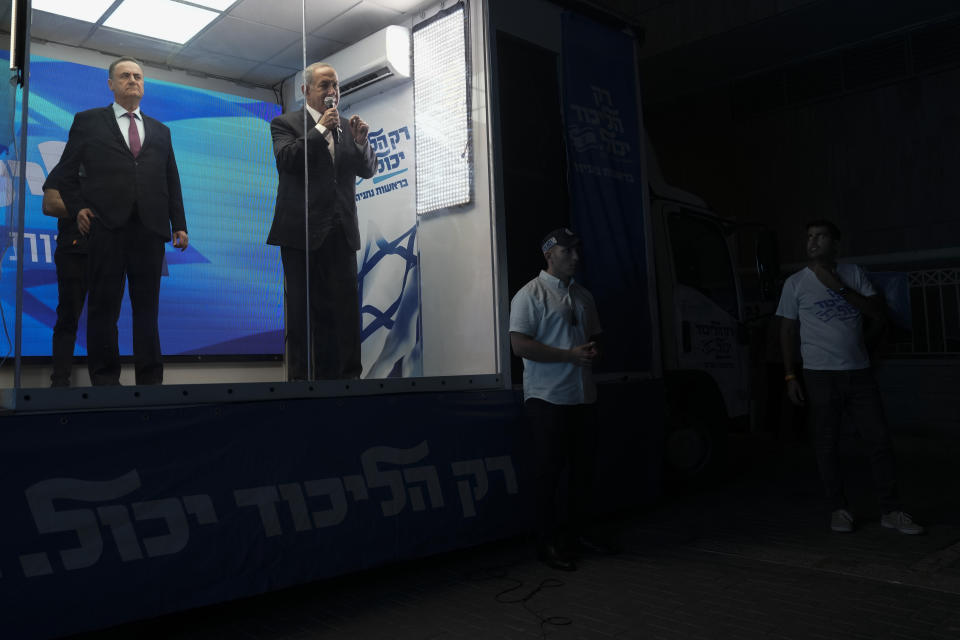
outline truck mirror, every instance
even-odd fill
[[[780,276],[780,269],[777,234],[773,229],[763,228],[758,232],[756,243],[756,265],[760,286],[761,300],[768,300],[777,295],[776,284]]]

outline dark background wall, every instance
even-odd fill
[[[879,257],[888,264],[927,266],[960,263],[960,4],[933,0],[828,0],[814,1],[678,0],[674,2],[652,2],[635,16],[644,32],[640,69],[647,127],[668,182],[702,196],[720,215],[768,223],[778,230],[782,260],[789,263],[803,259],[800,237],[805,220],[828,216],[847,231],[846,255]]]

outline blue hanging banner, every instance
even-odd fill
[[[604,342],[618,348],[605,350],[603,368],[612,371],[645,371],[651,368],[651,326],[643,202],[645,182],[641,172],[642,152],[634,59],[634,40],[627,35],[566,11],[563,17],[562,81],[572,225],[582,240],[583,253],[582,270],[586,286],[595,297],[604,330]]]

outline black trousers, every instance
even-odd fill
[[[53,370],[51,376],[51,386],[69,386],[72,369],[78,324],[87,295],[87,254],[56,251],[54,255],[58,287],[57,319],[53,330],[52,345]]]
[[[533,436],[535,468],[535,506],[536,534],[539,544],[564,542],[564,538],[573,538],[585,532],[589,517],[596,460],[597,442],[596,404],[558,405],[534,398],[525,401],[524,408]],[[567,526],[563,526],[562,515],[565,511]]]
[[[281,246],[281,255],[286,283],[286,351],[288,375],[289,380],[305,380],[308,376],[307,327],[307,300],[310,308],[309,328],[312,343],[313,379],[332,379],[359,378],[362,370],[360,339],[360,315],[357,282],[356,252],[348,245],[340,228],[333,228],[319,249],[309,250],[309,291],[307,285],[307,251]]]
[[[846,508],[838,448],[843,415],[847,416],[855,422],[872,468],[873,479],[881,509],[886,513],[900,508],[897,490],[894,453],[888,427],[883,411],[879,389],[870,369],[846,371],[803,371],[810,427],[813,432],[818,465],[830,509]]]
[[[89,235],[88,274],[89,286],[87,340],[89,373],[93,385],[118,385],[121,369],[119,353],[117,325],[121,309],[125,277],[128,282],[132,314],[133,344],[136,384],[161,384],[163,379],[163,368],[158,329],[159,296],[165,240],[142,225],[135,214],[122,229],[108,229],[95,218]]]

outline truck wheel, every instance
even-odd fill
[[[724,400],[712,378],[700,371],[672,371],[665,374],[667,401],[665,463],[668,486],[675,489],[694,487],[719,479],[724,474],[727,455],[729,421]]]

